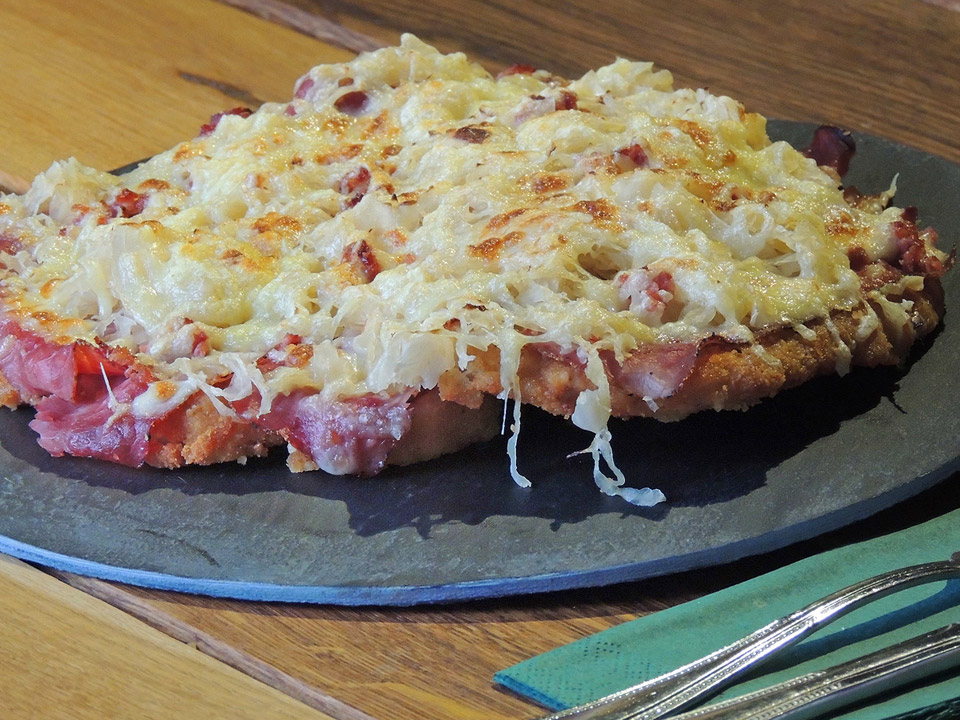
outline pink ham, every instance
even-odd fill
[[[75,395],[76,375],[74,368],[74,355],[72,345],[56,345],[46,342],[31,334],[10,332],[9,323],[4,323],[0,330],[4,339],[0,347],[0,372],[19,393],[23,399],[28,401],[48,395],[55,395],[68,400]]]
[[[122,407],[142,392],[146,386],[137,379],[124,379],[112,388],[113,398],[104,390],[98,397],[82,402],[74,402],[55,396],[45,398],[36,404],[37,413],[30,426],[39,436],[39,444],[53,456],[71,455],[101,459],[129,466],[138,466],[144,463],[148,448],[150,427],[154,420],[136,418]]]
[[[810,145],[802,151],[805,156],[814,159],[819,166],[833,167],[841,178],[846,174],[849,168],[850,162],[856,151],[856,146],[852,136],[849,132],[833,126],[824,125],[817,128]]]
[[[603,358],[608,374],[614,384],[641,398],[659,399],[669,397],[677,391],[693,370],[699,350],[699,343],[678,343],[659,345],[641,345],[620,364],[616,363],[612,353],[604,353]]]
[[[409,391],[384,398],[374,395],[338,400],[325,400],[319,394],[299,391],[274,399],[269,413],[256,419],[257,423],[270,430],[279,432],[289,444],[312,459],[321,469],[333,474],[350,474],[373,475],[381,471],[392,448],[412,424],[412,411],[409,401],[414,392]]]
[[[674,394],[693,371],[702,344],[707,341],[697,342],[678,342],[663,344],[645,344],[638,347],[620,363],[611,350],[601,350],[599,354],[611,385],[637,397],[653,399],[667,398]],[[577,350],[564,350],[555,343],[530,343],[526,349],[535,351],[538,356],[556,361],[574,369],[585,371],[586,365]],[[575,383],[570,383],[566,400],[571,405],[576,402],[576,397],[583,388]]]
[[[66,399],[73,399],[76,393],[77,370],[73,344],[60,345],[49,342],[32,333],[23,330],[12,320],[0,320],[0,371],[11,386],[17,390],[23,399],[27,401],[49,395],[54,395]]]
[[[151,374],[133,363],[133,357],[113,357],[115,353],[81,342],[59,345],[21,328],[14,320],[0,320],[0,372],[21,396],[36,406],[37,413],[30,426],[39,436],[39,444],[54,456],[70,455],[100,459],[135,467],[151,461],[151,431],[164,417],[136,418],[130,411],[130,403],[147,388]],[[372,475],[381,471],[391,450],[412,424],[414,390],[385,397],[373,395],[330,401],[311,391],[300,391],[274,399],[270,412],[254,421],[264,429],[280,433],[287,442],[329,473]],[[236,403],[236,410],[249,417],[244,408],[259,404],[255,396]]]
[[[23,241],[17,236],[4,231],[0,231],[0,252],[1,252],[13,255],[23,249]]]
[[[54,456],[71,455],[98,458],[133,466],[141,465],[146,455],[150,420],[140,420],[123,411],[114,415],[113,400],[107,393],[104,376],[110,380],[116,403],[128,403],[147,387],[142,379],[124,377],[127,366],[108,357],[105,351],[86,343],[57,344],[21,328],[14,320],[0,320],[0,372],[21,397],[35,405],[37,413],[30,426],[39,436],[39,444]]]
[[[123,364],[108,358],[105,352],[94,346],[84,343],[56,344],[21,328],[15,321],[7,319],[0,322],[0,372],[11,386],[17,390],[25,401],[34,401],[49,394],[70,401],[103,391],[103,372],[110,377],[121,377],[126,369]]]
[[[200,136],[203,137],[211,134],[217,127],[224,116],[229,115],[236,115],[245,118],[250,116],[253,111],[249,108],[240,106],[212,115],[208,123],[203,124],[200,129]]]
[[[600,350],[600,356],[611,384],[624,390],[628,393],[643,398],[657,399],[669,397],[676,392],[693,371],[701,343],[685,343],[677,342],[660,345],[656,344],[640,345],[621,363],[617,361],[613,352],[608,350]],[[541,355],[558,361],[573,368],[585,369],[586,365],[575,350],[564,351],[554,343],[533,343],[532,347]]]

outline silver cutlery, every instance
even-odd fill
[[[960,624],[952,624],[867,655],[820,671],[810,673],[746,695],[672,716],[672,720],[792,720],[808,720],[867,698],[881,691],[885,692],[960,664]]]
[[[911,566],[878,575],[844,588],[765,626],[745,637],[702,658],[670,672],[596,700],[546,716],[540,720],[651,720],[681,711],[705,699],[829,623],[870,602],[908,588],[932,582],[960,578],[960,551],[947,560]]]

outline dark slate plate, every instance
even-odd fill
[[[946,277],[948,313],[944,326],[903,369],[858,370],[845,377],[826,377],[742,413],[708,413],[672,425],[642,420],[613,424],[615,452],[632,485],[661,487],[669,501],[645,510],[603,495],[593,486],[589,457],[566,457],[591,439],[568,424],[530,410],[524,414],[520,444],[520,469],[535,482],[532,489],[517,488],[509,477],[504,440],[497,440],[453,456],[363,481],[316,474],[290,475],[279,459],[181,471],[133,470],[91,460],[49,458],[35,443],[27,411],[0,414],[0,551],[60,569],[145,586],[246,599],[365,605],[408,605],[601,585],[718,564],[790,544],[859,520],[928,488],[956,470],[960,453],[960,329],[952,320],[960,304],[960,270]],[[887,188],[893,172],[900,171],[898,205],[918,205],[923,221],[942,229],[942,248],[956,245],[960,226],[960,166],[881,139],[861,135],[850,181],[866,192]],[[778,122],[771,131],[804,146],[813,128]]]

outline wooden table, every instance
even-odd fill
[[[651,60],[674,71],[678,84],[702,86],[740,98],[752,109],[774,117],[831,122],[882,136],[960,161],[960,1],[870,0],[851,2],[672,0],[508,3],[429,0],[226,0],[174,0],[137,4],[113,0],[0,2],[0,185],[16,190],[53,160],[71,155],[100,168],[111,168],[151,154],[195,132],[198,122],[224,107],[287,98],[297,75],[313,64],[349,58],[356,51],[394,42],[407,30],[446,50],[461,49],[492,69],[522,61],[572,76],[621,56]],[[536,716],[540,709],[492,685],[492,672],[539,652],[758,574],[823,549],[892,530],[960,505],[957,482],[949,482],[875,519],[778,552],[715,569],[601,589],[412,609],[354,609],[227,601],[133,588],[46,571],[0,558],[0,718],[277,717],[506,719]]]

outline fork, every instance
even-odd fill
[[[960,661],[960,624],[951,624],[911,639],[827,669],[810,673],[739,697],[694,709],[672,716],[672,720],[807,720],[844,707],[881,691],[885,692],[956,666]]]
[[[596,700],[546,716],[540,720],[653,720],[679,711],[715,693],[749,671],[833,621],[866,604],[904,589],[932,582],[960,578],[960,550],[945,561],[920,564],[895,570],[872,577],[835,592],[763,627],[747,636],[702,658],[670,672]]]

